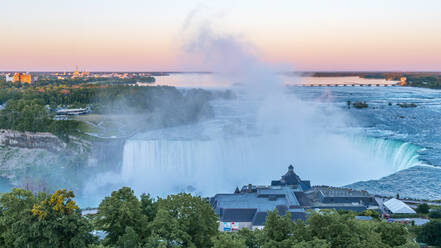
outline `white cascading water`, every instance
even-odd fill
[[[378,140],[367,138],[356,138],[359,134],[351,134],[347,125],[345,112],[332,104],[318,104],[314,102],[304,102],[292,94],[287,93],[282,81],[272,67],[260,61],[249,49],[249,45],[238,42],[230,36],[220,36],[206,28],[202,28],[186,46],[191,57],[196,56],[207,68],[236,86],[237,100],[217,100],[212,102],[215,118],[211,120],[190,125],[153,131],[144,134],[140,134],[125,143],[122,168],[119,174],[109,174],[102,177],[101,181],[116,182],[120,185],[133,187],[137,194],[145,192],[155,195],[164,195],[182,191],[190,191],[207,196],[223,192],[232,192],[235,187],[250,183],[268,185],[272,179],[278,179],[286,170],[289,164],[293,164],[299,176],[316,184],[340,186],[363,180],[376,179],[390,174],[418,163],[417,149],[408,144],[385,140]],[[344,134],[339,134],[336,130],[343,130]]]
[[[234,100],[219,100],[212,102],[215,114],[215,119],[190,125],[163,129],[140,134],[125,143],[122,166],[120,175],[123,185],[132,186],[138,193],[147,192],[157,195],[163,195],[183,191],[193,191],[206,196],[221,192],[230,192],[237,186],[241,186],[249,183],[265,185],[285,172],[288,165],[293,164],[297,173],[303,178],[311,180],[312,184],[322,184],[340,186],[363,180],[377,179],[403,169],[419,164],[418,155],[419,146],[392,140],[368,137],[348,131],[339,134],[338,130],[345,130],[344,118],[339,110],[321,105],[306,104],[291,96],[283,96],[267,102],[241,96]]]
[[[290,143],[286,137],[269,135],[265,136],[219,139],[192,140],[184,139],[158,139],[148,140],[136,139],[127,141],[124,148],[124,155],[121,173],[123,182],[140,192],[148,192],[160,195],[172,192],[187,191],[193,191],[206,195],[222,192],[229,192],[237,186],[241,186],[249,183],[268,184],[271,179],[276,179],[284,172],[289,164],[293,163],[298,174],[306,179],[311,179],[313,184],[343,185],[358,181],[382,177],[403,169],[419,164],[418,155],[418,147],[414,145],[397,141],[366,137],[350,138],[336,136],[320,144],[310,144],[306,147],[299,147],[296,142]],[[338,144],[338,149],[328,146],[328,144]],[[315,147],[316,151],[310,151],[311,147]]]
[[[387,162],[394,172],[412,167],[412,166],[421,165],[418,152],[422,148],[408,142],[403,142],[394,140],[378,138],[374,138],[365,136],[353,136],[352,140],[355,146],[359,146],[364,147],[373,157],[377,157]]]

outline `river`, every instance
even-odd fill
[[[148,192],[159,195],[182,191],[187,191],[209,196],[215,193],[233,191],[235,187],[250,183],[267,184],[281,175],[289,164],[293,164],[297,173],[304,179],[311,180],[314,185],[329,185],[340,186],[349,185],[353,188],[369,190],[373,193],[392,195],[399,193],[405,197],[441,199],[441,170],[435,166],[441,165],[441,133],[437,131],[441,123],[441,91],[406,87],[305,87],[289,86],[286,99],[264,99],[251,97],[237,90],[237,98],[233,100],[216,100],[212,102],[216,117],[192,125],[170,128],[139,134],[126,142],[120,176],[120,185],[132,186],[137,193]],[[200,87],[213,90],[234,87],[235,83],[209,74],[173,74],[169,76],[157,77],[156,84],[188,88]],[[309,82],[380,82],[355,77],[334,77],[322,78],[283,76],[282,80],[288,85]],[[370,107],[363,109],[347,108],[347,101],[365,101]],[[417,107],[403,108],[396,104],[414,103]]]

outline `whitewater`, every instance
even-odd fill
[[[346,127],[346,116],[333,104],[324,104],[319,100],[315,103],[309,102],[308,106],[299,104],[297,98],[289,98],[285,103],[307,108],[308,115],[282,110],[283,106],[271,106],[269,113],[264,113],[265,106],[257,99],[250,99],[245,95],[239,95],[235,100],[217,100],[212,102],[215,118],[194,124],[157,130],[139,134],[127,141],[124,147],[122,165],[120,175],[123,184],[130,186],[140,193],[147,192],[157,195],[164,195],[174,192],[188,191],[206,196],[221,192],[231,192],[236,187],[250,183],[257,184],[267,184],[272,179],[277,179],[289,164],[293,164],[297,173],[303,178],[311,180],[313,184],[341,186],[360,181],[380,178],[411,167],[422,164],[419,158],[422,148],[411,143],[386,138],[369,136],[359,130]],[[283,116],[297,113],[300,117]],[[278,111],[275,115],[270,111]]]
[[[440,137],[437,131],[441,118],[434,118],[441,115],[441,93],[432,90],[397,87],[297,87],[287,90],[288,99],[285,105],[302,106],[309,115],[296,111],[303,118],[293,118],[293,114],[285,114],[284,105],[264,107],[261,99],[252,98],[236,90],[237,98],[232,100],[218,99],[211,102],[215,116],[192,124],[154,130],[136,135],[125,142],[121,164],[117,169],[100,174],[93,178],[82,194],[81,205],[92,206],[98,204],[92,199],[98,199],[123,186],[130,186],[137,194],[149,193],[155,196],[161,196],[182,191],[207,196],[223,192],[231,192],[238,186],[253,184],[267,185],[272,179],[277,179],[289,164],[293,164],[296,171],[301,177],[316,185],[348,186],[355,189],[367,190],[372,193],[392,196],[398,193],[404,197],[424,199],[437,199],[441,198]],[[204,85],[189,84],[184,87],[218,89],[212,85],[205,87],[210,77],[203,73],[202,79],[192,81],[196,75],[180,75],[176,78],[172,75],[167,78],[169,85],[178,86],[181,78],[188,82],[204,82]],[[347,109],[347,101],[366,101],[370,106],[366,109]],[[416,103],[417,108],[403,109],[395,104],[403,102]],[[291,100],[290,95],[296,96]]]

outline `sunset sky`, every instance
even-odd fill
[[[231,35],[256,47],[262,59],[270,63],[285,64],[297,70],[441,70],[441,1],[373,0],[367,1],[345,0],[314,1],[274,0],[270,1],[248,0],[237,1],[229,0],[209,1],[177,0],[2,0],[0,20],[0,70],[23,70],[27,71],[48,70],[73,70],[75,66],[92,71],[100,70],[141,71],[165,71],[185,69],[178,57],[183,42],[187,37],[186,26],[191,18],[210,23],[218,33]]]

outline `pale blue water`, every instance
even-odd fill
[[[301,98],[308,101],[314,101],[320,98],[323,102],[324,94],[328,101],[339,106],[347,111],[352,118],[352,126],[355,128],[361,128],[367,136],[396,140],[410,143],[425,149],[418,150],[420,160],[427,164],[436,165],[441,165],[441,91],[437,90],[403,87],[293,87],[293,91]],[[361,101],[365,101],[370,106],[365,109],[357,109],[353,108],[346,110],[348,99],[352,102]],[[414,103],[418,106],[414,108],[403,108],[398,106],[397,103]]]
[[[367,136],[411,144],[418,147],[418,149],[408,149],[401,156],[416,156],[421,163],[435,166],[413,166],[408,169],[400,170],[379,180],[370,180],[351,184],[350,187],[357,189],[363,189],[378,194],[394,196],[397,192],[403,197],[426,199],[441,199],[441,91],[436,90],[406,87],[296,87],[291,89],[301,98],[307,101],[314,101],[319,98],[324,98],[348,112],[351,117],[351,127],[361,129]],[[347,109],[347,100],[352,102],[365,101],[370,106],[366,109]],[[414,108],[402,108],[396,103],[414,103],[418,106]]]
[[[319,102],[323,105],[334,105],[349,115],[349,128],[356,129],[368,138],[358,137],[354,143],[355,146],[362,146],[379,156],[397,170],[389,176],[378,179],[352,184],[354,188],[365,189],[375,193],[393,195],[400,192],[402,196],[420,198],[441,199],[441,130],[441,91],[437,90],[397,86],[395,87],[290,87],[290,91],[295,94],[304,101]],[[212,80],[211,75],[194,75],[189,76],[182,75],[178,77],[172,76],[159,82],[176,86],[210,88],[224,84],[218,80]],[[359,79],[352,77],[314,78],[308,77],[300,78],[284,76],[281,78],[286,84],[316,82],[367,82],[366,79]],[[366,109],[347,109],[347,100],[352,102],[361,101],[366,101],[370,107]],[[399,103],[413,103],[418,106],[414,108],[403,108],[397,105]],[[350,131],[346,130],[340,130],[343,134]],[[418,165],[432,165],[435,167],[422,166]],[[198,80],[192,80],[195,76]]]
[[[437,150],[440,139],[434,130],[439,123],[439,106],[441,95],[438,91],[403,87],[298,87],[292,86],[288,89],[304,102],[270,100],[270,106],[266,106],[261,100],[242,94],[239,88],[234,87],[239,97],[235,100],[223,100],[211,102],[216,114],[213,119],[187,126],[160,130],[139,135],[126,143],[121,173],[115,176],[122,184],[130,186],[140,193],[147,190],[153,194],[162,195],[183,189],[190,185],[199,193],[207,196],[220,192],[228,192],[237,185],[248,183],[265,184],[271,179],[278,177],[288,163],[294,163],[297,173],[315,184],[342,186],[359,181],[372,181],[350,187],[366,189],[373,193],[386,194],[401,192],[403,196],[423,198],[441,198],[439,179],[436,173],[424,173],[428,167],[419,166],[426,164],[441,165]],[[211,74],[179,74],[157,82],[184,88],[197,87],[212,89],[230,87],[217,80],[210,81]],[[367,109],[347,109],[346,101],[365,101],[370,105]],[[416,103],[417,108],[400,108],[396,103]],[[346,120],[344,125],[334,118],[326,115],[344,115]],[[395,183],[384,184],[384,177],[394,174]],[[349,78],[332,78],[333,81],[347,81]],[[261,124],[275,130],[263,131]],[[262,116],[261,111],[268,107],[270,111]],[[307,110],[309,105],[318,107],[318,111],[311,109]],[[303,123],[303,118],[313,118]],[[165,183],[164,177],[170,178]],[[409,188],[409,181],[414,184]],[[350,81],[357,80],[351,76]],[[332,79],[320,78],[327,81]]]

